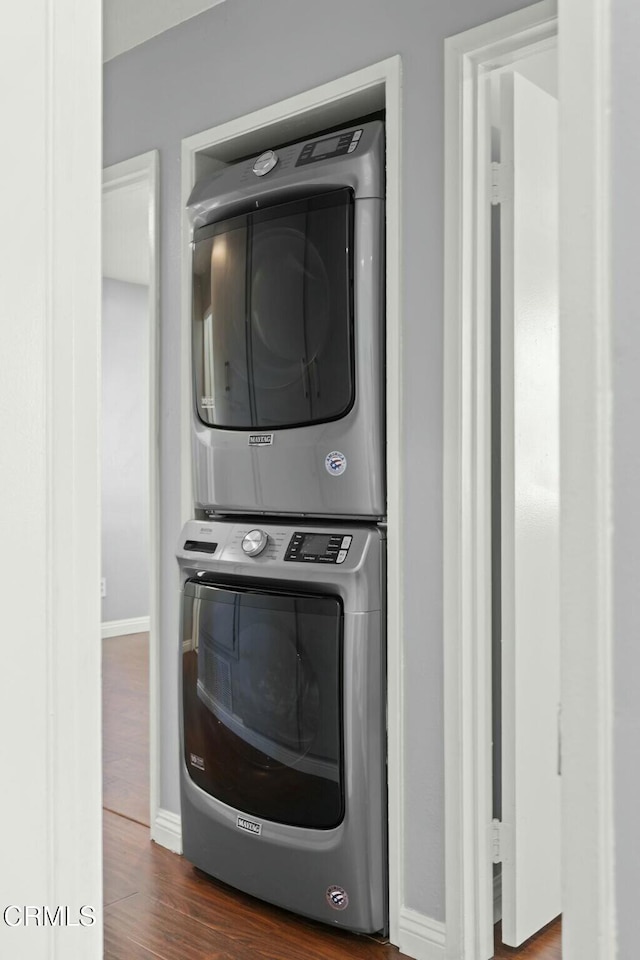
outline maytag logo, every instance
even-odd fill
[[[264,446],[273,444],[274,435],[272,434],[260,433],[262,434],[249,434],[248,441],[249,446]]]
[[[237,827],[258,836],[261,835],[262,826],[261,824],[247,819],[238,815],[237,820]]]

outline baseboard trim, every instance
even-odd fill
[[[106,621],[101,623],[101,634],[103,639],[108,638],[150,631],[150,616],[118,620]]]
[[[410,908],[403,906],[400,911],[399,922],[399,941],[398,946],[401,953],[416,960],[445,960],[445,926],[442,922],[434,920]]]
[[[175,853],[182,854],[182,842],[181,819],[179,815],[165,809],[160,809],[155,819],[151,832],[151,837],[153,841]]]

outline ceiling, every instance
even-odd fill
[[[103,58],[105,62],[182,22],[225,0],[103,0]]]

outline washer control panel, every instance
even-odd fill
[[[352,535],[345,535],[340,533],[332,534],[309,532],[295,532],[291,538],[285,554],[285,561],[340,564],[344,562],[346,558],[353,539]]]
[[[246,570],[251,566],[262,570],[286,563],[287,575],[295,573],[292,564],[336,565],[336,571],[352,572],[358,568],[366,553],[370,532],[380,537],[378,527],[325,527],[318,524],[278,524],[255,518],[254,522],[239,523],[226,518],[212,521],[188,521],[183,529],[178,547],[178,557],[188,565],[208,563],[221,571],[239,563]]]
[[[321,140],[309,142],[304,145],[296,162],[296,166],[307,164],[354,152],[358,146],[363,130],[359,129],[340,133]]]

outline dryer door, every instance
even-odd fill
[[[211,426],[244,429],[299,426],[336,419],[346,414],[354,402],[352,271],[353,198],[350,190],[344,189],[298,201],[288,202],[197,230],[193,262],[193,356],[195,403],[201,422]]]
[[[341,821],[344,811],[342,763],[342,604],[339,598],[238,588],[192,580],[184,588],[184,636],[182,662],[184,761],[192,780],[205,791],[230,806],[264,819],[306,827],[331,828]]]

